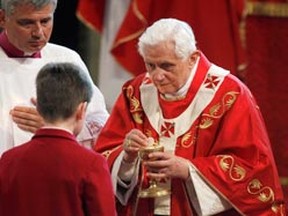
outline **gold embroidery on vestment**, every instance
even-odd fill
[[[277,215],[283,216],[286,215],[285,207],[285,203],[283,202],[280,203],[276,201],[272,204],[271,210]]]
[[[221,168],[224,172],[228,172],[230,178],[235,181],[240,181],[244,179],[246,175],[246,170],[242,167],[237,164],[235,164],[235,160],[232,156],[228,155],[222,155],[218,157],[222,157],[219,163]]]
[[[146,129],[145,131],[145,135],[148,137],[153,137],[153,134],[151,130],[150,129]]]
[[[202,129],[206,129],[213,125],[214,120],[217,119],[221,118],[225,113],[233,105],[237,98],[237,96],[239,93],[240,92],[235,92],[231,91],[231,92],[226,93],[223,97],[220,103],[216,104],[210,108],[209,113],[204,113],[202,116],[202,118],[200,124],[200,128]]]
[[[113,152],[117,149],[121,147],[121,145],[119,146],[117,146],[112,149],[107,150],[102,153],[103,157],[104,156],[107,160],[108,158],[112,152]]]
[[[188,148],[192,146],[193,142],[194,141],[192,136],[192,132],[188,132],[190,133],[187,133],[182,137],[181,142],[181,147]]]
[[[107,159],[108,158],[112,151],[110,150],[106,150],[108,151],[105,151],[101,154]]]
[[[134,96],[134,90],[133,86],[130,85],[123,89],[127,90],[126,91],[126,95],[129,100],[130,104],[129,102],[130,108],[129,106],[130,111],[132,114],[134,121],[138,124],[143,124],[143,116],[142,111],[143,111],[141,106],[140,105],[140,101]]]
[[[252,195],[256,195],[257,199],[262,202],[265,203],[270,202],[271,204],[271,209],[275,214],[280,215],[284,215],[284,204],[275,202],[274,192],[272,188],[268,186],[264,186],[259,179],[253,179],[253,180],[249,182],[247,188],[247,192]],[[235,160],[232,156],[228,155],[221,155],[217,156],[221,158],[219,162],[221,168],[224,172],[228,172],[231,179],[235,181],[239,181],[243,180],[246,176],[246,170],[242,167],[236,164]]]
[[[262,202],[273,202],[274,200],[274,193],[271,187],[265,186],[261,183],[259,179],[252,179],[254,180],[250,181],[247,187],[248,194],[249,193],[253,195],[257,195],[258,200],[260,200]]]

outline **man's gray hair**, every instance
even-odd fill
[[[6,15],[10,15],[14,13],[15,7],[19,6],[17,5],[21,5],[32,4],[36,9],[40,9],[43,7],[47,5],[52,4],[54,5],[54,12],[57,6],[57,0],[1,0],[1,9],[5,10],[6,14]]]
[[[162,42],[169,41],[175,43],[175,53],[179,58],[184,59],[186,58],[197,49],[196,44],[195,37],[192,28],[185,22],[172,18],[164,18],[166,19],[161,19],[157,21],[150,26],[146,30],[140,37],[138,43],[138,51],[143,58],[145,54],[144,51],[145,46],[151,46],[156,45]]]

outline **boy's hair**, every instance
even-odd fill
[[[48,122],[52,123],[58,120],[64,120],[72,116],[76,110],[78,105],[82,102],[90,102],[93,92],[92,85],[91,81],[85,73],[81,68],[71,63],[50,63],[43,66],[36,78],[37,105],[37,109],[41,116]]]

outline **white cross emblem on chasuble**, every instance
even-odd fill
[[[171,137],[171,135],[174,135],[175,129],[174,130],[175,123],[173,122],[164,122],[161,126],[161,135],[167,137]]]
[[[220,80],[219,79],[217,76],[208,75],[208,76],[204,83],[206,88],[215,89],[217,86]]]

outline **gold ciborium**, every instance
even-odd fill
[[[143,198],[153,198],[168,195],[170,194],[170,190],[163,188],[158,185],[157,179],[150,179],[149,182],[149,187],[145,189],[141,189],[138,194],[138,197]],[[158,144],[156,145],[150,145],[147,147],[143,148],[139,150],[139,156],[142,161],[149,160],[157,160],[157,158],[148,158],[148,155],[153,152],[164,152],[164,146]]]

